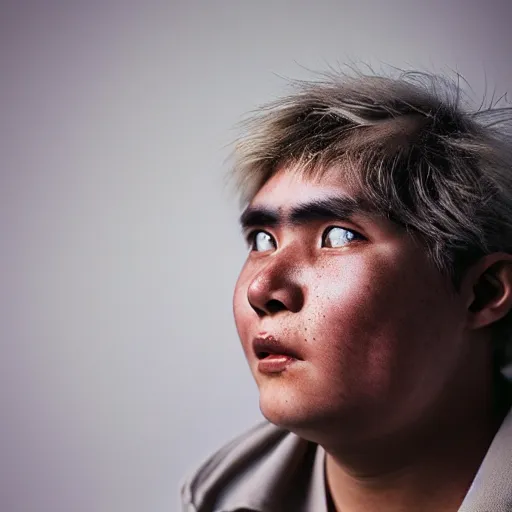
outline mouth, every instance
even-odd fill
[[[263,337],[258,337],[253,340],[253,347],[254,353],[259,360],[261,360],[271,356],[278,356],[287,357],[293,359],[302,360],[298,353],[290,347],[287,346],[271,335]]]

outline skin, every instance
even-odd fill
[[[358,198],[357,192],[344,185],[338,169],[332,169],[316,180],[301,178],[290,169],[282,168],[260,189],[249,206],[252,211],[269,210],[279,217],[280,222],[270,222],[261,215],[253,215],[247,230],[252,247],[236,285],[233,302],[236,325],[249,366],[259,388],[261,413],[271,422],[323,446],[327,453],[327,482],[335,509],[351,512],[362,510],[457,510],[498,426],[493,414],[490,335],[488,326],[506,314],[512,305],[510,256],[499,253],[484,258],[467,273],[459,290],[433,266],[421,244],[394,223],[371,212],[356,211],[341,218],[323,216],[292,224],[289,213],[302,204],[336,198]],[[294,350],[300,357],[281,372],[269,375],[259,371],[252,339],[271,335]],[[491,272],[500,284],[477,312],[471,310],[484,271]]]

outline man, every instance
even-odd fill
[[[184,510],[202,512],[301,512],[422,511],[453,512],[512,511],[512,393],[501,371],[510,361],[512,289],[512,141],[505,133],[509,110],[491,108],[467,113],[459,87],[443,78],[408,72],[396,78],[369,76],[327,76],[323,81],[300,84],[294,94],[264,108],[249,123],[235,150],[235,170],[246,206],[240,219],[250,250],[234,292],[234,315],[243,348],[260,393],[260,408],[267,421],[215,453],[182,487]]]

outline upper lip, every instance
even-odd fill
[[[264,336],[258,336],[254,338],[252,344],[254,353],[258,359],[262,359],[271,354],[285,355],[300,360],[301,358],[297,352],[286,344],[282,343],[279,339],[272,335],[266,335]]]

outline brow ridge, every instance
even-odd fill
[[[352,220],[355,215],[368,215],[376,212],[366,202],[359,198],[355,198],[347,196],[334,196],[325,198],[316,199],[293,206],[285,216],[276,209],[265,206],[249,206],[242,214],[240,218],[240,224],[244,230],[253,227],[260,226],[264,226],[273,228],[287,226],[300,226],[320,220],[331,220],[347,221]]]

